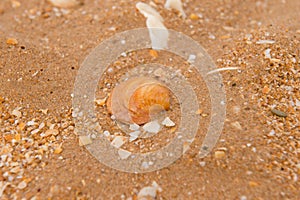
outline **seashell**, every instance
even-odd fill
[[[140,13],[144,15],[144,17],[148,18],[149,16],[153,16],[162,22],[164,21],[162,17],[159,13],[159,12],[154,9],[154,8],[147,4],[140,2],[139,1],[136,5],[137,10],[138,9]]]
[[[169,31],[168,30],[160,20],[157,20],[159,19],[155,17],[150,15],[147,19],[146,22],[147,27],[149,31],[151,42],[152,49],[157,50],[161,50],[167,48],[168,46]]]
[[[174,9],[180,12],[181,16],[184,18],[186,18],[186,15],[183,9],[182,3],[181,0],[167,0],[165,4],[165,8],[168,9]]]
[[[152,47],[152,49],[159,50],[167,48],[169,33],[167,29],[164,25],[163,23],[163,19],[157,10],[147,4],[140,2],[136,3],[136,7],[139,11],[142,14],[147,18],[146,23],[147,27],[149,31]]]
[[[78,5],[83,4],[83,0],[47,0],[55,6],[62,8],[69,8],[74,7]]]
[[[107,101],[107,106],[108,110],[118,121],[129,124],[135,123],[139,125],[144,124],[150,121],[151,116],[159,113],[170,108],[170,90],[164,86],[158,81],[154,79],[145,77],[135,77],[123,82],[115,87]]]

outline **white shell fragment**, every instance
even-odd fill
[[[88,136],[79,136],[79,146],[84,146],[92,143],[92,141],[90,137]]]
[[[103,134],[107,137],[111,136],[110,135],[110,132],[108,131],[104,131]]]
[[[69,8],[79,5],[84,1],[81,0],[50,0],[48,1],[54,5],[54,6],[62,8]]]
[[[136,5],[137,9],[147,18],[146,24],[149,31],[152,47],[152,49],[159,50],[167,48],[169,33],[167,29],[164,25],[163,23],[163,19],[159,13],[152,7],[144,3],[138,2]]]
[[[153,180],[152,186],[148,186],[141,189],[137,196],[137,198],[138,200],[142,200],[155,199],[157,194],[157,192],[161,192],[162,190],[158,184],[154,181]]]
[[[119,148],[125,143],[126,139],[124,136],[116,136],[111,143],[114,147]]]
[[[273,44],[276,42],[273,40],[260,40],[255,43],[257,44]]]
[[[223,68],[219,68],[211,71],[206,74],[208,75],[213,74],[218,72],[230,70],[237,70],[241,68],[237,67],[225,67]]]
[[[181,0],[167,0],[165,4],[165,8],[170,9],[174,9],[180,12],[183,18],[186,18],[186,15],[183,9],[182,3]]]
[[[150,121],[152,122],[146,123],[143,127],[143,128],[146,132],[153,133],[158,133],[160,130],[160,123],[159,125],[158,121]]]
[[[175,126],[175,123],[168,117],[167,117],[162,121],[162,125],[166,126],[167,127],[171,127]]]
[[[127,159],[131,154],[132,153],[123,149],[119,149],[118,152],[118,154],[122,160]]]
[[[133,131],[135,132],[131,132],[130,135],[129,133],[130,137],[129,141],[131,142],[137,139],[141,133],[140,131]]]
[[[270,55],[271,49],[267,48],[269,49],[267,49],[264,51],[265,57],[266,58],[271,59],[271,53]]]
[[[139,130],[140,126],[139,125],[134,123],[135,124],[130,124],[129,129],[133,131],[135,131]]]
[[[22,113],[17,109],[13,110],[11,114],[18,118],[21,118],[22,117]]]
[[[149,30],[152,47],[152,49],[156,50],[160,50],[164,49],[168,47],[168,41],[169,33],[167,29],[162,22],[155,17],[153,16],[149,16],[147,19],[146,24]]]
[[[190,63],[194,63],[196,59],[196,55],[192,54],[190,56],[189,54],[188,62]]]
[[[148,18],[149,16],[153,16],[162,22],[163,22],[163,18],[161,16],[158,11],[157,11],[152,7],[147,4],[140,2],[139,1],[136,5],[136,7],[139,11],[140,13],[144,15],[144,17]]]

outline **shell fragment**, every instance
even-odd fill
[[[169,33],[167,29],[164,25],[163,23],[163,19],[159,13],[152,7],[144,3],[139,2],[136,4],[136,8],[147,18],[146,23],[147,27],[149,31],[152,47],[152,49],[159,50],[167,48]]]
[[[175,123],[168,117],[167,117],[162,121],[162,125],[166,126],[167,127],[171,127],[175,126]]]
[[[186,15],[183,9],[182,3],[181,0],[167,0],[165,4],[165,8],[170,9],[174,9],[178,11],[179,11],[183,18],[186,18]]]
[[[158,122],[159,121],[152,121],[148,123],[143,126],[143,128],[146,132],[153,133],[158,133],[160,130],[160,126]]]

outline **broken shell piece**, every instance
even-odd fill
[[[83,0],[49,0],[49,2],[53,4],[55,6],[62,8],[69,8],[74,7],[78,5],[83,4]]]
[[[147,4],[140,2],[139,1],[136,5],[136,7],[139,11],[140,13],[144,15],[144,17],[148,18],[150,15],[155,17],[161,21],[162,22],[163,22],[163,18],[161,16],[158,11],[157,11],[152,7]]]
[[[131,154],[132,153],[123,149],[119,149],[118,152],[118,154],[122,160],[127,159]]]
[[[139,131],[133,131],[135,132],[131,132],[130,135],[129,133],[130,137],[129,141],[131,142],[137,139],[139,136],[141,132]]]
[[[147,19],[146,24],[149,31],[151,41],[152,49],[159,50],[160,50],[164,49],[168,47],[168,43],[169,33],[167,29],[164,25],[157,17],[153,16],[150,15]]]
[[[135,124],[130,124],[129,129],[133,131],[135,131],[139,130],[140,126],[139,125],[134,123]]]
[[[101,99],[96,99],[95,102],[97,105],[101,106],[105,105],[107,98],[106,96],[105,98]]]
[[[79,146],[84,146],[92,143],[92,141],[90,137],[88,136],[79,136]]]
[[[183,18],[186,18],[186,15],[183,9],[182,3],[181,0],[167,0],[165,4],[165,8],[168,9],[174,9],[178,11],[179,11]]]
[[[160,130],[160,126],[158,122],[157,121],[153,121],[151,122],[150,122],[144,125],[143,128],[146,132],[153,133],[158,133]]]
[[[153,180],[152,186],[148,186],[141,189],[137,196],[137,198],[138,200],[142,200],[155,199],[157,194],[157,192],[161,192],[162,190],[160,186],[154,181]]]
[[[111,143],[114,147],[119,148],[125,143],[126,139],[126,137],[122,136],[116,136]]]
[[[139,125],[144,124],[150,121],[151,116],[159,113],[170,108],[170,93],[169,89],[162,85],[161,83],[154,79],[145,77],[135,77],[123,82],[115,87],[107,101],[107,107],[109,112],[114,115],[116,120],[125,123],[135,123]]]
[[[162,125],[166,126],[167,127],[171,127],[175,126],[175,123],[168,117],[167,117],[162,121]]]
[[[163,23],[163,19],[159,13],[152,7],[144,3],[139,2],[136,4],[136,8],[147,18],[146,24],[149,31],[151,42],[152,48],[156,50],[167,48],[167,45],[169,34],[168,30],[166,28]]]

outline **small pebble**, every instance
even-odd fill
[[[216,151],[215,153],[215,157],[216,159],[220,159],[225,157],[225,152],[223,151]]]
[[[18,43],[17,39],[13,38],[8,38],[6,41],[7,44],[10,45],[17,45]]]
[[[189,19],[195,20],[199,19],[199,16],[193,13],[189,16],[191,18]]]
[[[19,188],[17,189],[23,189],[27,187],[27,183],[24,181],[23,181],[19,183],[17,187]]]
[[[287,117],[287,113],[284,112],[276,109],[271,109],[271,112],[276,115],[280,117]]]

